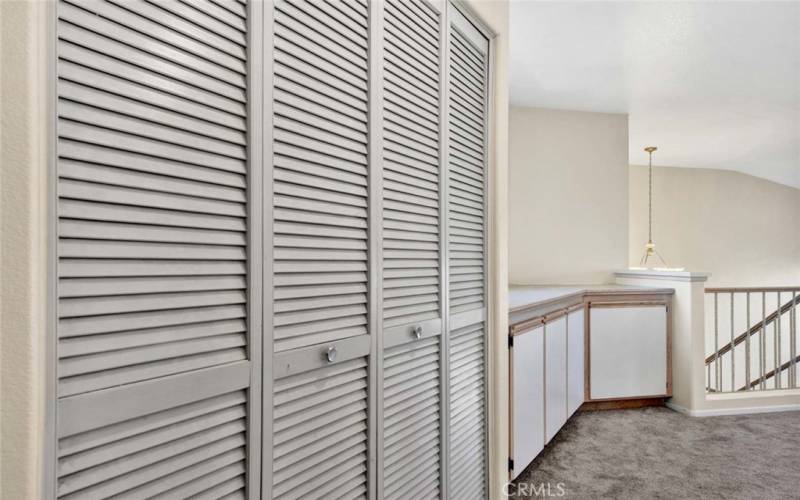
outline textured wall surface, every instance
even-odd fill
[[[508,452],[508,368],[507,341],[508,279],[508,230],[509,224],[507,206],[508,187],[509,95],[508,64],[509,52],[508,2],[504,0],[468,0],[464,3],[496,34],[492,44],[493,74],[491,103],[492,113],[490,120],[489,196],[490,210],[489,229],[490,273],[489,277],[490,309],[489,351],[490,389],[489,397],[490,473],[490,499],[503,498],[502,489],[508,474],[507,462]]]
[[[46,120],[44,110],[44,79],[46,36],[44,29],[46,2],[0,2],[0,24],[2,72],[0,76],[0,101],[2,120],[0,143],[0,291],[2,302],[0,315],[0,497],[11,499],[32,499],[41,497],[44,420],[44,389],[46,258]]]
[[[513,107],[510,121],[509,250],[509,266],[510,282],[518,284],[594,284],[611,282],[613,271],[628,266],[628,115]]]
[[[655,168],[653,174],[653,238],[658,250],[671,266],[684,267],[689,270],[711,272],[707,286],[800,286],[800,190],[787,186],[733,171],[695,168]],[[630,264],[638,264],[647,236],[647,166],[630,166]]]

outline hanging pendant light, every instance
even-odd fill
[[[646,268],[649,259],[654,255],[660,260],[664,268],[669,268],[666,262],[663,258],[656,250],[656,246],[652,238],[652,188],[653,184],[652,169],[652,155],[658,148],[654,146],[644,147],[644,151],[648,152],[649,156],[648,196],[648,241],[645,246],[645,250],[639,265]]]

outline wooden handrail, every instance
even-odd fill
[[[796,365],[796,363],[800,362],[800,354],[793,360],[791,359],[780,366],[777,370],[774,369],[764,375],[764,381],[776,375],[776,371],[779,375],[780,374],[791,366],[793,361]],[[756,386],[761,383],[761,376],[749,383],[749,388],[752,388]],[[747,385],[741,387],[738,391],[745,391],[748,387]]]
[[[800,286],[788,286],[786,287],[736,287],[714,288],[706,288],[705,293],[755,293],[768,292],[766,293],[775,292],[800,292]]]
[[[731,351],[731,349],[745,340],[749,336],[753,335],[770,324],[776,320],[779,315],[777,309],[765,318],[755,324],[734,339],[733,343],[729,342],[716,352],[708,356],[705,360],[705,365],[709,365],[721,356]],[[794,306],[800,303],[800,294],[780,307],[780,316],[788,311]],[[731,293],[731,289],[706,289],[706,293]],[[788,289],[772,290],[763,288],[751,289],[758,292],[769,291],[783,291],[787,290],[792,291],[792,289]],[[708,292],[710,291],[723,290],[720,292]],[[749,289],[739,289],[742,290],[751,290]],[[800,291],[799,287],[796,291]]]

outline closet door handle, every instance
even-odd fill
[[[421,339],[423,330],[421,325],[417,325],[412,328],[412,332],[414,335],[416,339]]]
[[[338,354],[338,352],[335,346],[329,346],[326,352],[326,358],[329,363],[331,363],[335,362]]]

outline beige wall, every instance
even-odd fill
[[[712,273],[706,286],[800,286],[800,190],[737,172],[722,170],[668,167],[654,168],[653,237],[659,251],[671,266]],[[631,166],[630,171],[630,264],[638,264],[647,235],[647,167]]]
[[[508,2],[493,0],[469,0],[464,4],[496,34],[492,44],[492,83],[490,129],[489,202],[490,209],[489,236],[490,281],[489,340],[489,435],[490,475],[489,498],[493,500],[506,497],[501,493],[508,476],[507,460],[509,455],[508,440],[508,350],[507,346],[508,316],[508,204],[504,201],[508,198],[509,94],[508,70],[509,44],[508,17]]]
[[[511,230],[509,237],[509,279],[513,284],[590,284],[611,282],[613,271],[628,266],[628,115],[512,107],[510,123],[510,168],[509,209]]]
[[[47,36],[44,21],[48,5],[44,2],[7,2],[0,2],[0,59],[3,63],[0,78],[0,103],[2,119],[0,130],[0,256],[0,439],[0,497],[10,499],[34,499],[42,497],[45,413],[45,357],[46,223],[47,203],[45,93],[43,74],[45,68]]]

